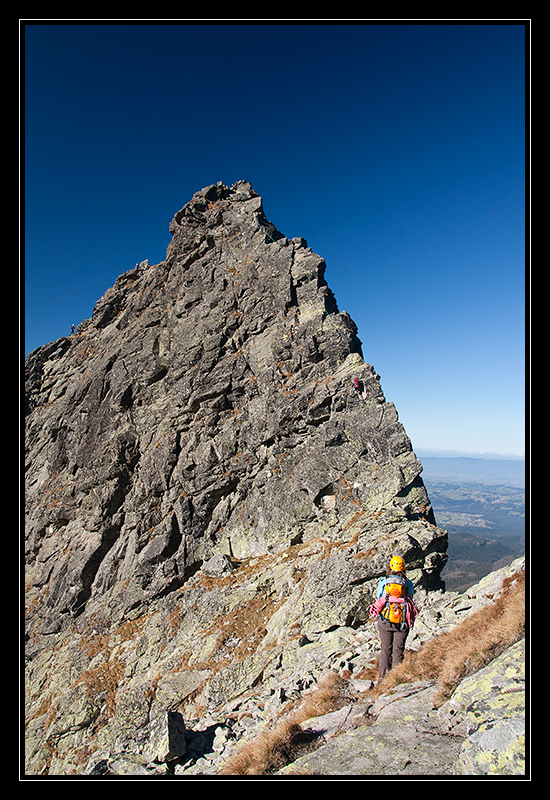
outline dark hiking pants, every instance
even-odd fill
[[[378,669],[380,679],[384,676],[387,671],[398,664],[403,660],[406,639],[409,631],[408,627],[404,630],[400,630],[399,625],[380,618],[378,620],[378,628],[381,645],[381,650]]]

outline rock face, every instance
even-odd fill
[[[73,335],[36,349],[26,361],[26,539],[27,773],[83,774],[95,753],[132,753],[139,763],[166,763],[183,755],[185,725],[224,712],[258,684],[277,684],[276,673],[296,663],[295,687],[306,685],[326,666],[326,641],[345,637],[365,624],[377,582],[393,552],[402,554],[419,593],[440,589],[447,542],[446,532],[437,527],[421,477],[421,468],[392,403],[386,401],[374,369],[364,361],[356,327],[346,312],[340,312],[324,277],[325,263],[300,239],[287,240],[265,217],[260,196],[244,180],[231,187],[216,185],[199,191],[173,218],[166,261],[153,266],[146,261],[120,276]],[[310,669],[296,654],[311,648]]]

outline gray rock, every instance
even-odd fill
[[[173,711],[165,711],[158,714],[150,723],[150,739],[146,750],[144,754],[148,762],[158,762],[162,763],[172,761],[186,754],[185,723],[181,714]]]
[[[217,554],[207,561],[202,567],[202,571],[206,574],[212,577],[218,577],[224,574],[231,572],[235,567],[232,563],[229,557],[223,554]]]

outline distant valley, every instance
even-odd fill
[[[421,456],[421,460],[424,467],[423,476],[438,524],[449,532],[448,562],[442,574],[448,590],[463,591],[491,571],[507,564],[525,552],[525,461],[460,457],[452,458]]]

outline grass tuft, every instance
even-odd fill
[[[226,775],[258,775],[271,773],[293,760],[304,736],[300,726],[305,720],[328,713],[342,707],[346,702],[342,697],[342,691],[347,683],[335,672],[329,672],[313,691],[304,695],[302,702],[298,705],[292,703],[292,707],[273,729],[262,732],[259,736],[247,742],[229,758],[219,774]]]

